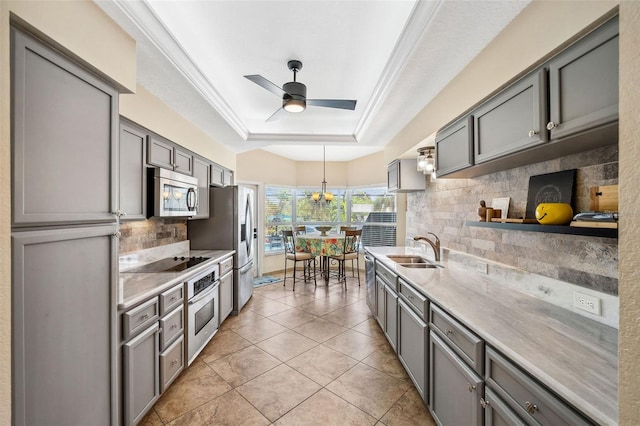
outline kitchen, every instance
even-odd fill
[[[11,19],[25,22],[39,30],[109,77],[121,87],[137,95],[120,95],[118,113],[171,140],[180,141],[185,147],[234,171],[238,181],[261,181],[290,186],[293,182],[282,171],[287,171],[302,182],[295,181],[296,185],[316,185],[320,173],[305,173],[303,166],[274,155],[257,152],[235,155],[214,141],[197,128],[191,125],[141,86],[136,87],[135,70],[135,44],[92,3],[72,2],[53,6],[31,5],[26,2],[2,2],[2,134],[2,188],[6,199],[11,195],[10,115],[9,92],[9,23]],[[619,423],[632,424],[637,415],[635,403],[637,392],[633,383],[638,374],[633,358],[636,337],[634,301],[640,297],[633,287],[637,249],[635,243],[633,218],[637,206],[632,187],[637,172],[632,164],[638,157],[633,142],[637,138],[638,102],[633,77],[638,63],[632,52],[637,51],[637,30],[638,6],[633,2],[620,2],[620,134],[618,142],[620,163],[618,176],[621,201],[621,228],[625,230],[619,235],[619,276],[620,318],[619,351]],[[412,149],[419,142],[524,69],[528,66],[525,58],[518,64],[519,55],[506,55],[495,72],[485,72],[492,67],[487,62],[495,60],[498,51],[517,52],[526,35],[519,33],[522,38],[510,44],[504,38],[495,42],[459,76],[458,85],[444,91],[386,147],[383,154],[378,154],[366,160],[350,162],[342,172],[350,183],[362,184],[362,167],[378,171],[384,177],[375,179],[383,183],[387,164]],[[547,44],[541,42],[540,52],[529,52],[533,58],[543,57],[555,47],[611,11],[617,3],[602,2],[569,6],[561,2],[562,7],[576,8],[575,22],[566,23],[552,12],[554,6],[542,3],[530,11],[529,19],[544,17],[551,30]],[[11,251],[10,247],[11,207],[8,202],[3,206],[2,275],[0,291],[3,303],[1,337],[4,342],[11,342]],[[431,223],[424,223],[419,212],[431,201],[428,190],[421,195],[408,195],[406,235],[411,236],[443,225],[433,218]],[[2,381],[0,413],[4,419],[11,418],[11,381]],[[110,35],[99,40],[80,36],[87,33],[81,24],[65,18],[78,13],[97,31]],[[11,377],[11,351],[9,345],[3,345],[1,358],[2,377]],[[459,244],[455,249],[462,250],[462,243],[440,233],[444,244]],[[486,87],[469,87],[472,82],[477,83],[477,72],[484,76]],[[491,242],[475,243],[475,247],[490,252]],[[266,170],[257,168],[266,159],[272,164]],[[478,202],[475,196],[464,203],[470,205]],[[539,262],[541,270],[550,261]],[[534,243],[541,246],[546,241],[542,239]],[[450,183],[450,190],[455,191],[455,183]],[[167,123],[182,127],[179,131]],[[464,99],[457,104],[450,99]],[[180,223],[178,234],[184,229]]]

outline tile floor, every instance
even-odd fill
[[[422,425],[435,425],[428,411],[366,305],[364,280],[359,288],[356,279],[349,278],[347,291],[339,284],[332,281],[328,285],[298,282],[294,293],[289,278],[286,287],[280,282],[256,288],[252,298],[238,316],[228,318],[191,366],[183,372],[142,421],[141,425]]]

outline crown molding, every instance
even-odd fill
[[[195,89],[244,140],[248,139],[249,131],[245,125],[213,86],[193,60],[185,51],[180,43],[176,40],[149,6],[146,0],[139,1],[117,0],[111,0],[126,16],[176,68]]]
[[[280,144],[287,143],[311,143],[346,144],[344,143],[355,144],[358,142],[354,135],[334,135],[312,134],[283,134],[249,134],[246,142],[255,143],[276,143]]]
[[[412,53],[444,0],[430,1],[426,1],[418,0],[415,5],[407,22],[391,54],[369,101],[366,106],[361,118],[355,129],[354,134],[357,139],[361,139],[364,133],[373,121],[376,114],[391,91],[401,73],[405,68]]]

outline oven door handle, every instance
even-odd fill
[[[197,303],[206,298],[218,287],[220,281],[218,280],[216,281],[215,281],[211,289],[205,292],[204,294],[200,295],[196,298],[192,298],[192,299],[188,301],[188,305],[192,305]]]

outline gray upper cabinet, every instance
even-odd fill
[[[211,163],[211,178],[210,183],[214,186],[223,187],[233,185],[233,171],[226,168],[215,163]]]
[[[209,218],[209,197],[210,175],[210,162],[195,156],[193,163],[193,176],[198,179],[198,213],[190,219],[204,219]]]
[[[389,192],[411,192],[424,190],[426,178],[422,172],[418,172],[416,166],[416,160],[412,159],[399,159],[392,162],[388,165],[387,176],[387,187]]]
[[[549,65],[550,95],[550,119],[547,127],[551,132],[551,139],[560,138],[616,121],[618,117],[618,67],[619,59],[618,36],[618,18],[616,17],[552,60]]]
[[[175,160],[174,167],[174,171],[189,175],[193,175],[194,161],[194,156],[189,152],[181,149],[175,146],[174,151],[174,156]]]
[[[193,167],[194,161],[193,156],[190,152],[183,149],[166,140],[161,140],[159,137],[151,135],[148,141],[148,147],[147,164],[172,170],[189,175],[193,175]]]
[[[474,159],[477,164],[493,159],[546,142],[548,133],[546,129],[547,103],[546,75],[544,70],[540,70],[517,82],[484,104],[473,113],[474,149]]]
[[[119,210],[121,214],[121,220],[144,220],[146,217],[146,176],[145,169],[147,133],[133,125],[121,122],[120,126],[119,157]]]
[[[117,202],[116,172],[117,158],[116,134],[118,115],[117,94],[115,90],[80,67],[23,33],[12,28],[12,85],[13,175],[12,226],[20,226],[113,221]]]
[[[171,143],[162,141],[153,136],[149,136],[148,147],[148,157],[147,162],[151,165],[168,169],[173,171],[174,163],[174,149]]]
[[[436,174],[439,178],[473,165],[472,144],[473,146],[473,117],[469,116],[461,119],[453,123],[448,127],[437,133],[435,141],[436,153]]]
[[[15,425],[34,425],[57,424],[61,425],[118,424],[115,410],[116,386],[115,341],[116,337],[115,316],[117,268],[117,241],[114,236],[118,228],[115,223],[100,226],[12,232],[12,307],[13,311],[12,334],[13,415]]]

